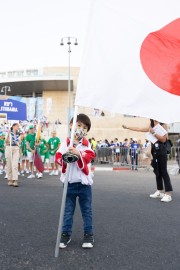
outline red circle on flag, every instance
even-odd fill
[[[145,72],[152,82],[162,89],[172,94],[180,96],[180,18],[173,21],[164,27],[159,30],[155,32],[150,33],[145,39],[142,44],[140,52],[140,57],[142,66]]]

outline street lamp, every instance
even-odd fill
[[[70,138],[70,116],[71,118],[70,111],[70,97],[71,93],[70,95],[71,88],[70,73],[70,60],[71,46],[72,42],[70,41],[74,41],[73,45],[78,45],[77,38],[75,37],[63,37],[62,39],[61,37],[61,41],[60,45],[63,46],[64,44],[64,40],[67,40],[68,50],[69,55],[68,68],[68,125],[67,123],[68,131],[68,135]]]
[[[11,90],[10,86],[3,86],[1,89],[1,93],[4,93],[4,95],[7,95],[7,92],[10,92]]]

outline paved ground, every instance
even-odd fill
[[[91,250],[84,250],[81,248],[82,238],[82,223],[79,208],[77,209],[74,222],[74,230],[71,244],[64,250],[60,250],[60,254],[58,259],[54,258],[54,252],[56,240],[62,191],[62,186],[56,177],[50,177],[46,176],[43,180],[27,179],[20,178],[20,188],[8,187],[4,179],[0,175],[0,270],[54,270],[58,269],[67,270],[130,270],[180,270],[180,264],[180,175],[172,176],[172,181],[174,188],[173,202],[166,204],[148,197],[149,193],[155,190],[155,180],[152,172],[137,171],[139,172],[125,171],[115,172],[111,172],[95,172],[95,183],[93,188],[94,194],[94,203],[95,247]]]

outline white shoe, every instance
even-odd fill
[[[158,189],[154,194],[150,194],[150,198],[158,198],[162,199],[164,197],[164,193],[159,191]]]
[[[51,175],[49,176],[55,175],[54,170],[48,174]]]
[[[18,172],[18,177],[20,174],[20,172]]]
[[[26,170],[25,173],[28,174],[29,174],[29,170]]]
[[[54,174],[54,175],[58,176],[58,170],[56,170]]]
[[[43,175],[44,174],[40,173],[36,175],[38,176],[37,177],[38,179],[43,177]]]
[[[28,179],[35,178],[35,175],[31,174],[27,177]]]
[[[24,174],[24,170],[23,171],[22,169],[21,174]]]
[[[8,179],[8,175],[6,174],[4,177],[4,179]]]
[[[161,202],[171,202],[172,200],[172,199],[171,195],[169,195],[165,194],[163,198],[162,197]]]
[[[3,174],[3,172],[4,171],[0,170],[0,174]]]
[[[84,236],[84,240],[82,246],[84,248],[88,248],[86,249],[93,248],[94,244],[94,240],[93,235],[89,234],[90,233],[85,233]]]
[[[65,233],[62,233],[60,242],[59,247],[60,248],[66,248],[69,243],[71,242],[71,236]]]

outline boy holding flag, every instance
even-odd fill
[[[88,116],[84,114],[79,114],[77,117],[75,134],[74,137],[74,143],[73,147],[69,147],[70,142],[69,138],[62,144],[56,154],[56,162],[62,166],[62,171],[60,179],[63,183],[66,178],[66,173],[67,163],[63,160],[69,160],[64,157],[69,155],[75,155],[74,162],[70,164],[69,172],[67,194],[65,207],[64,216],[61,239],[59,247],[62,248],[66,248],[68,244],[71,240],[72,227],[73,221],[73,217],[76,205],[76,198],[79,197],[79,203],[83,219],[84,225],[84,240],[82,246],[84,248],[92,248],[94,241],[93,233],[92,210],[92,192],[91,185],[93,184],[92,175],[90,169],[90,163],[95,156],[94,152],[91,147],[90,143],[85,138],[87,132],[90,130],[91,124],[90,120]],[[70,123],[70,127],[72,128],[73,118]]]

